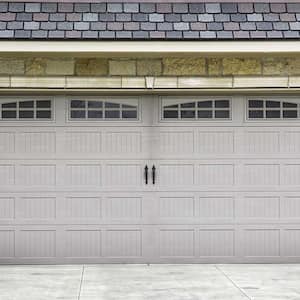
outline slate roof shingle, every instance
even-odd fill
[[[244,3],[102,3],[56,3],[0,2],[0,39],[66,39],[70,40],[77,39],[84,39],[105,40],[109,39],[128,40],[162,40],[166,39],[177,40],[236,40],[259,39],[298,39],[300,35],[300,3],[256,3],[252,2]]]

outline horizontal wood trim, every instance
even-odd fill
[[[70,54],[78,56],[92,55],[97,56],[120,56],[157,55],[161,56],[168,55],[181,55],[185,56],[192,55],[229,55],[233,54],[246,55],[261,55],[265,54],[284,55],[300,54],[300,41],[0,41],[0,55],[9,55],[13,54],[18,55],[47,55]]]

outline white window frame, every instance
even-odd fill
[[[83,123],[110,123],[114,122],[121,123],[119,122],[126,123],[139,123],[142,121],[141,106],[141,98],[136,96],[117,97],[113,96],[106,96],[108,97],[102,96],[68,96],[66,99],[66,106],[65,104],[67,114],[66,115],[66,123],[77,123],[75,122]],[[120,118],[103,118],[99,119],[95,118],[87,118],[87,116],[84,118],[71,118],[71,100],[87,101],[102,101],[103,103],[108,102],[116,102],[120,104],[124,101],[128,101],[133,100],[137,101],[137,119],[129,119],[121,118],[122,109],[120,107]],[[77,109],[82,110],[86,112],[88,111],[87,106],[83,109]],[[104,114],[106,109],[101,109]],[[98,109],[93,109],[96,110]]]
[[[232,122],[232,116],[233,110],[232,103],[233,105],[232,96],[222,96],[224,97],[218,96],[206,96],[208,97],[202,96],[185,96],[187,97],[181,96],[161,96],[159,102],[159,121],[163,123],[179,122],[181,123],[188,122],[186,123],[194,122],[198,122],[202,123],[207,122],[207,123],[216,122],[220,123],[224,122],[229,123],[227,122]],[[163,102],[167,99],[178,101],[182,100],[184,101],[181,103],[187,102],[194,102],[205,101],[224,100],[228,100],[229,102],[229,108],[219,109],[217,110],[229,110],[229,118],[216,118],[215,119],[214,114],[212,118],[182,118],[184,119],[178,118],[164,118],[163,115],[164,111],[163,106]],[[213,113],[215,110],[214,106],[213,108],[209,108],[205,109],[203,107],[203,110],[211,110]],[[195,107],[195,112],[197,109],[197,107]]]
[[[10,96],[6,97],[2,96],[0,98],[0,122],[3,123],[9,122],[7,123],[15,122],[19,123],[26,122],[24,123],[31,122],[37,123],[40,122],[44,123],[48,122],[53,123],[55,120],[55,97],[53,96],[48,96],[50,97],[45,96],[41,97],[33,96],[27,96],[23,97],[17,96]],[[24,102],[26,101],[34,101],[34,107],[32,108],[21,108],[21,110],[28,111],[33,110],[34,114],[34,118],[19,118],[19,113],[20,109],[19,106],[19,102]],[[7,110],[16,111],[18,117],[14,118],[2,118],[2,110]],[[49,108],[36,109],[36,101],[44,101],[42,100],[50,101],[51,105],[51,107]],[[51,118],[36,118],[36,112],[39,111],[44,111],[50,110],[51,112]],[[2,104],[6,104],[7,103],[17,103],[17,107],[15,108],[2,109]]]
[[[286,96],[285,95],[279,96],[270,96],[270,97],[263,95],[265,96],[260,96],[254,97],[256,96],[246,97],[245,99],[244,108],[245,114],[244,116],[245,122],[249,123],[260,122],[264,123],[281,122],[281,123],[286,122],[291,122],[295,123],[300,122],[300,97]],[[273,101],[277,101],[281,103],[279,108],[268,108],[268,110],[280,110],[280,118],[266,118],[265,116],[266,106],[261,109],[257,109],[253,108],[253,110],[261,110],[265,113],[263,118],[249,118],[249,108],[248,101],[251,100]],[[295,108],[283,108],[282,105],[283,102],[295,103],[298,104],[297,110],[298,114],[298,118],[283,118],[282,114],[283,110],[295,110]]]

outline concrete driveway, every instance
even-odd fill
[[[213,300],[242,300],[246,299],[261,300],[300,300],[300,265],[149,265],[68,265],[64,266],[0,266],[0,300],[53,300],[57,299],[74,300],[110,300],[114,299],[133,300],[151,299],[156,300]]]

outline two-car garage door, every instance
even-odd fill
[[[84,97],[69,96],[43,97],[16,97],[1,98],[0,143],[0,263],[145,262],[300,262],[300,102],[297,98],[279,97],[202,97],[196,96],[182,97],[106,97],[102,96]]]

